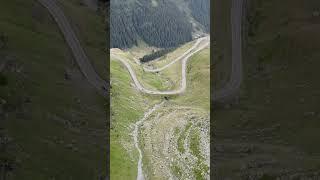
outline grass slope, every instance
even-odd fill
[[[111,115],[110,152],[110,175],[111,179],[135,179],[137,172],[137,153],[132,142],[132,136],[129,134],[133,131],[131,125],[141,118],[148,107],[149,107],[156,102],[151,98],[147,98],[139,92],[133,87],[131,78],[127,71],[120,62],[115,61],[111,61],[111,99]]]
[[[137,169],[138,153],[134,146],[131,134],[133,130],[133,123],[137,122],[142,117],[144,112],[154,104],[163,100],[162,96],[151,96],[139,93],[135,88],[127,70],[120,62],[111,60],[111,65],[111,110],[112,114],[111,147],[111,179],[135,179],[137,174]],[[197,117],[208,116],[210,106],[209,103],[209,66],[210,62],[209,58],[210,54],[209,47],[193,56],[188,63],[188,75],[187,91],[182,95],[169,97],[170,99],[163,108],[152,114],[143,127],[140,137],[140,144],[143,148],[144,157],[149,157],[148,153],[156,154],[145,146],[150,139],[155,146],[162,146],[163,141],[158,138],[162,133],[166,133],[171,127],[177,127],[177,131],[183,130],[186,120],[191,118],[186,115],[187,111],[193,114],[198,114]],[[130,52],[124,52],[120,50],[114,50],[117,54],[127,57],[135,71],[139,80],[147,87],[158,89],[165,89],[169,86],[158,82],[163,82],[163,78],[173,80],[180,76],[181,66],[179,62],[162,73],[154,74],[143,72],[141,67],[135,63]],[[144,171],[149,178],[155,177],[151,174],[155,167],[152,159],[143,158],[144,167]],[[159,130],[159,132],[151,131],[145,128],[150,124],[153,124],[153,119],[158,113],[166,115],[173,114],[172,118],[161,117],[159,123],[154,124],[154,128]],[[176,172],[175,176],[179,176],[179,171],[181,171],[181,165],[176,165],[168,170]],[[194,150],[198,148],[196,141],[198,133],[193,133]],[[200,167],[200,172],[207,172],[209,169]],[[185,48],[185,46],[182,46],[183,49],[177,49],[181,54]],[[165,178],[165,174],[160,174],[159,178]],[[197,118],[191,120],[196,122]],[[187,46],[191,46],[188,42]],[[183,109],[187,106],[187,110]],[[148,135],[152,135],[151,139]],[[179,112],[174,112],[175,109]],[[174,80],[179,82],[180,80]]]
[[[103,34],[105,38],[106,31],[106,25],[103,16],[97,16],[97,12],[93,11],[86,6],[84,6],[81,0],[59,0],[60,4],[63,9],[64,13],[66,14],[70,21],[79,39],[87,54],[89,59],[93,65],[95,69],[101,77],[107,77],[107,72],[105,67],[107,67],[106,53],[105,49],[106,45],[106,39],[101,37]]]
[[[320,17],[315,12],[319,11],[320,5],[318,1],[279,1],[273,0],[268,2],[260,1],[251,1],[247,10],[248,14],[247,35],[247,48],[245,49],[244,64],[245,72],[242,92],[239,103],[229,109],[218,109],[214,111],[217,135],[217,148],[216,157],[218,161],[217,172],[220,177],[228,177],[232,178],[254,176],[259,178],[263,175],[275,178],[281,176],[286,177],[294,174],[298,171],[297,179],[314,176],[307,174],[311,172],[315,172],[319,169],[320,161],[318,157],[320,146],[316,142],[319,137],[319,102],[320,96],[318,92],[319,86],[318,80],[319,72],[318,68],[320,64],[318,60],[320,56],[318,49],[320,45],[319,31]],[[230,177],[232,172],[237,177]],[[235,142],[228,142],[231,138]],[[287,175],[282,172],[288,170]],[[257,172],[263,172],[260,176]]]
[[[5,172],[7,179],[87,179],[97,179],[105,174],[105,135],[105,120],[104,101],[95,91],[81,74],[57,26],[46,10],[35,1],[12,0],[3,2],[0,8],[0,29],[8,38],[8,47],[1,50],[0,58],[7,61],[2,72],[8,78],[8,86],[0,86],[1,110],[0,133],[1,139],[9,139],[8,143],[1,144],[1,164],[9,160],[13,168]],[[91,22],[95,17],[99,19],[95,14],[81,17],[83,22]],[[96,33],[88,29],[88,40]],[[70,80],[64,79],[66,71],[70,75]],[[104,38],[104,33],[100,32],[100,36]]]

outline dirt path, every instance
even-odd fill
[[[243,0],[232,0],[231,14],[232,44],[232,59],[231,74],[230,79],[225,86],[221,89],[213,92],[212,99],[215,101],[223,101],[235,95],[239,91],[242,80],[242,30],[242,18],[243,4]],[[155,91],[147,89],[141,85],[137,78],[135,73],[125,58],[113,54],[110,56],[118,60],[126,66],[135,85],[140,91],[147,94],[160,95],[175,95],[180,94],[184,92],[186,88],[186,64],[189,58],[196,53],[208,46],[211,43],[209,42],[202,46],[195,51],[191,53],[189,53],[193,50],[194,46],[189,49],[186,53],[187,54],[182,60],[182,76],[181,85],[180,89],[176,90],[168,91]],[[149,69],[143,68],[148,72],[158,72],[163,70],[169,67],[173,64],[181,59],[181,56],[175,60],[161,68],[155,69]],[[197,45],[201,42],[198,40],[196,44]]]

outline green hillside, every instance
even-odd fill
[[[6,179],[23,179],[27,180],[46,179],[97,179],[104,176],[106,167],[105,158],[106,151],[105,110],[105,102],[83,76],[74,60],[70,50],[63,38],[55,22],[46,9],[41,6],[37,1],[29,0],[13,0],[2,2],[0,8],[0,32],[7,40],[6,46],[0,46],[0,66],[1,76],[7,79],[7,84],[3,83],[0,87],[0,130],[1,146],[0,165],[9,164],[8,168],[0,172],[2,177],[6,176]],[[104,43],[103,19],[94,12],[80,4],[78,0],[59,1],[72,23],[88,55],[99,73],[104,74],[104,70],[100,67],[105,64]]]
[[[319,59],[320,55],[318,50],[320,46],[319,30],[320,16],[319,18],[320,2],[314,0],[308,1],[292,0],[278,1],[274,0],[268,1],[252,0],[247,4],[244,28],[245,32],[243,64],[245,70],[243,83],[238,102],[229,103],[223,108],[214,110],[215,132],[215,160],[217,165],[215,174],[217,178],[246,179],[253,176],[257,179],[275,179],[280,177],[286,179],[294,177],[298,179],[318,177],[320,164],[318,138],[319,140],[319,101],[320,97],[319,90]]]
[[[205,138],[209,138],[209,134],[199,134],[201,128],[208,130],[210,101],[209,103],[209,58],[210,54],[209,47],[196,54],[188,61],[188,74],[187,91],[181,95],[171,96],[165,100],[164,96],[143,94],[136,89],[126,68],[119,62],[115,60],[111,60],[111,154],[111,179],[135,179],[137,175],[138,152],[134,145],[132,134],[134,128],[134,124],[142,118],[144,113],[155,105],[163,102],[164,104],[147,118],[141,127],[139,135],[139,143],[142,148],[143,154],[143,170],[145,175],[151,179],[167,179],[169,173],[178,178],[193,177],[199,179],[203,179],[208,176],[209,169],[208,158],[203,156],[203,150],[199,148],[200,136],[204,142]],[[177,62],[177,64],[158,74],[144,72],[147,76],[142,73],[142,67],[134,63],[132,54],[137,50],[131,51],[112,50],[112,52],[128,58],[131,65],[138,76],[139,81],[147,87],[162,90],[179,88],[179,80],[175,79],[180,76],[181,62]],[[166,155],[155,149],[161,150],[166,143],[172,143],[174,153],[170,153]],[[184,143],[181,139],[185,139],[193,145],[186,150],[179,151]],[[167,56],[172,57],[177,56],[177,52],[183,53],[184,46],[182,46]],[[172,82],[172,86],[165,86],[168,84],[153,84],[152,82],[162,82],[164,79]],[[174,164],[168,165],[166,158],[169,155],[173,160]],[[173,140],[171,142],[163,138],[164,133]],[[190,159],[180,158],[191,152]],[[154,63],[158,64],[168,60],[164,58]],[[156,163],[153,162],[158,161],[152,157],[159,157],[162,162]],[[190,170],[188,174],[180,174],[186,170]],[[160,168],[161,164],[166,168]],[[189,160],[193,164],[188,164]],[[176,156],[176,153],[181,155]]]

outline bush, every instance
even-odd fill
[[[2,73],[0,73],[0,86],[6,86],[8,83],[7,77]]]
[[[163,56],[175,50],[177,48],[167,48],[169,49],[165,49],[154,52],[151,54],[146,55],[141,58],[140,59],[141,62],[143,63],[151,61]]]

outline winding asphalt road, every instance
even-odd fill
[[[72,51],[74,57],[81,71],[87,79],[91,84],[102,96],[107,97],[108,97],[108,83],[100,77],[94,69],[80,43],[80,42],[72,28],[68,20],[58,5],[57,5],[55,0],[38,0],[38,2],[48,9],[50,13],[57,23],[65,39]]]
[[[212,100],[216,102],[223,102],[228,100],[236,95],[239,91],[242,80],[242,20],[242,16],[243,6],[244,0],[232,0],[231,13],[231,17],[230,21],[231,25],[232,52],[231,67],[231,72],[230,79],[227,83],[223,88],[212,93]],[[204,48],[210,44],[206,42],[205,46],[202,46],[195,51],[190,53],[203,39],[199,39],[193,47],[192,47],[180,57],[174,60],[168,64],[163,67],[156,69],[151,69],[143,68],[148,72],[158,72],[163,70],[167,68],[176,62],[182,59],[182,76],[181,85],[180,89],[176,90],[168,91],[156,91],[147,89],[142,86],[138,80],[135,74],[130,65],[125,58],[112,54],[111,53],[111,57],[115,58],[124,64],[128,70],[132,79],[133,79],[135,85],[140,91],[148,94],[161,95],[173,95],[180,94],[184,92],[186,88],[186,63],[190,57]]]
[[[206,37],[207,41],[204,45],[202,45],[195,50],[196,51],[191,52],[191,50],[187,52],[189,52],[182,60],[182,73],[181,84],[180,88],[176,90],[162,91],[151,90],[144,87],[141,84],[137,78],[135,73],[131,66],[126,58],[118,56],[115,54],[111,53],[111,57],[119,61],[123,64],[124,64],[128,71],[135,85],[138,89],[140,91],[147,94],[158,95],[175,95],[180,94],[184,92],[186,88],[186,71],[187,63],[191,56],[192,56],[210,45],[210,38],[208,37]],[[168,66],[164,66],[166,67],[160,70],[163,70],[167,68],[173,64],[173,63]],[[174,60],[175,62],[181,59],[181,58],[177,60]],[[199,45],[199,43],[196,44]],[[194,47],[190,48],[193,49],[193,48]],[[155,71],[158,72],[160,71]]]
[[[57,23],[66,41],[71,49],[75,59],[80,68],[80,69],[89,82],[96,88],[99,93],[105,97],[109,96],[107,91],[108,87],[108,83],[98,75],[92,66],[82,47],[71,26],[63,12],[57,5],[54,0],[38,0],[43,6],[47,8]],[[241,39],[242,10],[243,0],[232,0],[231,18],[232,38],[232,67],[230,80],[225,87],[220,90],[213,92],[213,101],[222,101],[227,98],[234,96],[238,91],[240,87],[242,79],[242,68]],[[208,42],[197,48],[197,50],[193,51],[199,41],[183,55],[167,65],[159,69],[153,70],[148,69],[151,72],[158,72],[170,66],[174,63],[182,59],[182,77],[180,89],[169,91],[155,91],[144,88],[139,82],[135,74],[127,60],[121,57],[111,54],[111,56],[124,64],[128,70],[137,88],[142,92],[150,94],[171,95],[179,94],[184,92],[186,88],[186,65],[190,57],[196,53],[209,46],[211,42]]]
[[[76,61],[80,68],[80,69],[89,82],[93,85],[100,94],[106,97],[108,96],[108,83],[99,76],[92,66],[71,26],[63,12],[56,3],[55,0],[37,0],[45,7],[46,7],[54,18],[63,34],[65,39],[72,51]],[[242,79],[242,64],[241,41],[242,8],[243,4],[243,0],[232,0],[231,14],[232,42],[232,68],[229,82],[221,89],[213,92],[213,101],[222,101],[233,96],[238,92]],[[161,68],[157,69],[149,69],[145,68],[146,71],[151,72],[158,72],[167,68],[176,62],[182,59],[182,77],[180,89],[169,91],[155,91],[144,88],[139,82],[129,63],[124,58],[111,54],[111,56],[124,64],[128,70],[136,86],[140,91],[148,94],[169,95],[176,95],[184,92],[186,88],[186,63],[191,56],[209,45],[211,43],[207,43],[191,53],[190,52],[200,43],[202,39],[199,39],[193,47],[191,48],[180,57]]]
[[[107,82],[100,77],[93,68],[80,43],[71,26],[63,12],[56,4],[55,0],[37,0],[45,7],[46,7],[54,18],[63,34],[65,39],[72,51],[76,61],[80,68],[80,69],[87,79],[97,90],[101,94],[106,97],[108,96],[108,91],[107,93],[108,86]],[[242,79],[242,65],[241,28],[242,20],[243,0],[232,0],[231,14],[232,42],[232,63],[230,79],[225,86],[221,89],[213,92],[213,101],[222,101],[233,96],[237,93],[240,87]],[[182,81],[180,89],[171,91],[155,91],[144,88],[138,81],[134,72],[129,64],[122,58],[112,54],[111,56],[123,63],[127,68],[137,88],[141,91],[149,94],[172,95],[179,94],[185,91],[186,85],[186,65],[188,58],[205,47],[204,45],[199,49],[191,53],[190,52],[200,43],[202,39],[199,39],[196,44],[181,56],[163,67],[158,69],[149,69],[145,68],[146,71],[151,72],[158,72],[170,66],[176,62],[182,59]]]
[[[242,80],[242,39],[241,41],[242,33],[241,29],[242,27],[242,18],[243,4],[244,0],[232,0],[231,15],[231,19],[232,53],[232,63],[230,79],[225,86],[221,89],[213,92],[213,101],[219,102],[223,102],[235,96],[238,92],[239,91]]]

